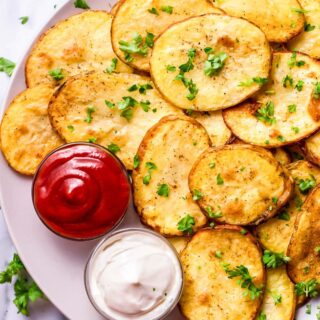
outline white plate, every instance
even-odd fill
[[[39,220],[33,208],[31,197],[31,189],[32,179],[19,175],[9,168],[1,154],[0,159],[0,190],[2,207],[10,234],[21,258],[32,276],[50,300],[71,320],[93,320],[104,319],[94,310],[87,297],[83,281],[85,264],[92,249],[99,240],[84,242],[76,242],[60,238],[48,230]],[[26,52],[24,58],[15,70],[8,93],[1,111],[1,115],[12,99],[25,88],[24,66],[28,52]],[[59,10],[55,14],[44,27],[41,33],[59,21],[82,11],[73,7],[74,0],[71,0]],[[131,206],[124,221],[119,228],[130,226],[141,226],[136,214]],[[90,0],[91,9],[100,9],[109,10],[116,0]],[[304,308],[298,312],[297,320],[315,319],[316,305],[320,300],[313,302],[313,311],[311,317],[305,314]],[[177,308],[166,320],[182,320],[183,318]]]

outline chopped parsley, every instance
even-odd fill
[[[263,85],[267,83],[268,82],[268,78],[258,77],[253,77],[253,78],[248,80],[244,82],[240,82],[239,86],[248,87],[254,84],[255,83],[261,85]]]
[[[145,44],[148,46],[146,47],[153,48],[154,44],[154,38],[155,38],[154,34],[147,32],[147,35],[145,39]]]
[[[304,14],[309,12],[309,10],[305,10],[300,8],[292,8],[291,10],[296,13],[300,14]]]
[[[223,254],[221,251],[217,250],[215,253],[215,257],[219,259],[221,259]]]
[[[140,105],[143,110],[143,111],[148,112],[150,108],[151,103],[149,102],[151,101],[148,100],[144,101],[140,101]]]
[[[219,211],[215,213],[209,205],[208,207],[205,208],[207,209],[205,209],[208,214],[209,217],[213,219],[217,219],[223,216],[221,211]]]
[[[289,87],[293,87],[293,78],[291,76],[287,75],[282,79],[282,83],[283,87],[287,88]]]
[[[152,9],[148,9],[148,12],[155,15],[159,15],[159,13],[155,7],[150,8]]]
[[[284,210],[280,212],[277,217],[278,219],[288,221],[290,220],[290,214],[285,210]]]
[[[111,62],[111,63],[110,67],[107,67],[105,71],[106,72],[109,74],[113,73],[115,70],[117,66],[118,60],[117,58],[113,58]]]
[[[222,52],[215,54],[214,55],[213,50],[211,51],[207,50],[210,48],[206,48],[205,52],[206,52],[208,56],[206,62],[205,60],[204,69],[204,74],[207,76],[211,77],[218,74],[222,69],[223,68],[228,57],[227,53]]]
[[[48,72],[49,74],[54,80],[59,81],[63,79],[64,77],[63,73],[61,68],[56,68],[58,69],[53,69]]]
[[[144,94],[145,95],[147,91],[148,90],[149,90],[153,89],[152,85],[148,83],[144,84],[135,84],[129,87],[128,90],[130,92],[137,91],[138,89],[140,94]]]
[[[257,118],[259,120],[263,122],[267,123],[271,125],[276,123],[276,119],[274,116],[274,105],[272,101],[268,101],[268,102],[256,111],[255,115]]]
[[[92,115],[95,111],[95,109],[92,105],[90,108],[89,106],[86,110],[87,116],[84,120],[85,122],[90,123],[91,123],[93,118],[92,119]]]
[[[230,265],[228,264],[224,264],[223,268],[228,275],[228,278],[232,279],[235,278],[239,278],[238,282],[237,282],[241,287],[242,288],[246,289],[245,296],[249,295],[251,300],[254,300],[260,297],[262,293],[262,288],[258,288],[253,282],[253,279],[249,273],[249,272],[248,268],[243,265],[237,266],[233,269],[230,269]]]
[[[295,66],[300,67],[305,65],[305,61],[301,60],[297,61],[297,53],[295,52],[293,52],[289,60],[288,61],[288,65],[291,69],[292,68]]]
[[[304,179],[299,179],[298,181],[298,185],[299,189],[302,194],[307,194],[310,190],[316,186],[316,180],[314,176],[312,175],[311,174],[310,178]]]
[[[317,255],[320,255],[320,246],[317,246],[314,250]]]
[[[179,220],[178,225],[178,230],[183,232],[184,234],[189,235],[193,234],[193,226],[195,225],[195,221],[193,217],[188,214],[186,216]]]
[[[296,197],[295,200],[295,206],[298,211],[302,211],[301,210],[303,204],[303,201],[298,197]]]
[[[200,190],[195,189],[194,191],[193,189],[193,195],[192,199],[195,201],[197,201],[201,199],[202,197],[203,199],[203,195]]]
[[[295,113],[297,108],[297,105],[295,104],[290,104],[292,105],[288,105],[288,112],[291,113]]]
[[[271,293],[271,295],[274,301],[274,304],[277,305],[281,303],[282,301],[282,295],[277,293]]]
[[[240,232],[240,234],[245,235],[249,232],[248,231],[244,229],[241,229]]]
[[[15,63],[3,57],[1,57],[0,60],[0,72],[4,72],[5,73],[10,77],[12,74],[16,65]]]
[[[306,307],[306,314],[307,314],[311,315],[312,311],[311,306],[311,304],[307,304]]]
[[[124,117],[127,121],[130,121],[132,119],[133,115],[133,109],[138,103],[136,100],[129,96],[125,96],[127,97],[123,97],[121,101],[117,103],[118,108],[121,112],[120,116]]]
[[[214,161],[209,163],[209,168],[213,169],[213,167],[214,169],[216,165]]]
[[[125,53],[125,60],[128,62],[132,62],[133,60],[132,54],[137,54],[142,56],[146,56],[148,52],[148,44],[144,43],[142,36],[135,32],[133,35],[131,42],[129,42],[122,40],[119,41],[119,47],[121,51]],[[151,41],[150,37],[151,33],[149,36],[149,46]],[[149,32],[147,35],[148,36]]]
[[[179,66],[180,72],[181,73],[185,73],[190,71],[193,70],[194,67],[193,62],[196,54],[196,50],[193,48],[188,50],[188,61],[185,63]]]
[[[111,109],[115,108],[115,104],[107,100],[105,100],[105,104]]]
[[[27,23],[29,19],[29,17],[27,16],[22,16],[24,17],[20,17],[19,20],[21,21],[21,25],[22,23],[23,25]]]
[[[313,97],[316,99],[319,99],[320,97],[320,82],[316,82],[315,84],[315,88],[313,93]]]
[[[161,184],[158,186],[157,193],[157,194],[164,197],[168,197],[169,195],[169,188],[168,184]]]
[[[156,170],[157,168],[157,166],[152,162],[146,162],[146,164],[145,165],[148,170],[148,171],[147,175],[143,177],[143,184],[148,185],[150,183],[152,171]]]
[[[217,185],[223,185],[224,183],[224,182],[223,178],[222,178],[220,173],[219,173],[216,178],[216,181]]]
[[[295,284],[295,291],[298,296],[304,296],[312,298],[316,297],[318,294],[317,288],[319,284],[316,279],[309,279],[311,280],[299,282]]]
[[[108,145],[107,148],[111,153],[115,154],[121,150],[119,146],[117,144],[113,143],[112,143]]]
[[[283,253],[277,253],[267,250],[265,250],[262,259],[267,268],[273,268],[273,269],[283,265],[284,264],[288,263],[290,261],[290,257],[285,256],[285,254]]]
[[[257,319],[258,320],[267,320],[266,314],[265,313],[261,311]]]
[[[304,27],[304,31],[309,32],[313,31],[313,30],[317,27],[308,23],[305,23]]]
[[[272,197],[272,202],[277,205],[278,201],[278,198],[276,197]]]
[[[172,14],[173,12],[173,7],[171,6],[161,6],[161,11],[168,13],[168,14]]]
[[[303,90],[304,82],[303,80],[298,80],[298,81],[295,86],[295,89],[300,92]]]
[[[88,139],[88,142],[91,143],[96,143],[97,139],[96,137],[92,137]]]
[[[73,132],[75,128],[73,127],[75,126],[69,125],[68,124],[67,129],[71,132]]]
[[[133,159],[133,168],[136,169],[138,168],[140,164],[140,160],[138,155],[136,154]]]
[[[74,4],[75,8],[86,9],[90,9],[89,5],[87,4],[86,0],[75,0]]]
[[[298,127],[292,126],[291,129],[295,134],[296,132],[296,134],[300,132],[300,129]]]
[[[167,65],[166,70],[167,68],[167,71],[171,72],[175,72],[176,71],[176,67],[172,65]]]
[[[280,134],[277,138],[277,140],[281,142],[285,142],[287,140],[281,135]]]

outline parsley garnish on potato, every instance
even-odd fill
[[[312,298],[316,297],[319,293],[317,289],[317,288],[319,285],[318,281],[315,279],[309,279],[311,280],[299,282],[295,284],[295,291],[298,296],[304,296]]]
[[[315,84],[315,88],[313,94],[313,96],[315,99],[319,99],[320,97],[320,82],[316,82]]]
[[[145,165],[148,170],[148,171],[147,175],[143,177],[143,184],[148,185],[150,183],[152,172],[157,169],[157,166],[152,162],[146,162],[146,164]]]
[[[244,82],[240,82],[239,86],[246,87],[248,87],[254,84],[255,83],[261,85],[263,85],[267,83],[268,82],[268,78],[258,77],[253,77],[253,78],[248,80]]]
[[[204,67],[204,71],[205,75],[211,77],[218,74],[222,69],[223,68],[228,57],[228,55],[224,52],[222,52],[215,54],[212,48],[205,48],[204,52],[206,52],[208,56],[206,61],[205,62]]]
[[[138,155],[137,154],[134,156],[133,163],[133,168],[136,169],[138,168],[140,164],[140,160]]]
[[[75,8],[86,9],[90,9],[90,7],[87,3],[86,0],[75,0],[74,3]]]
[[[95,109],[92,105],[90,108],[89,106],[86,110],[87,114],[87,116],[84,120],[85,122],[90,123],[91,123],[93,118],[92,119],[92,115],[95,111]]]
[[[316,186],[316,181],[315,177],[311,175],[310,178],[304,179],[299,179],[298,181],[298,185],[299,189],[302,194],[307,194],[310,190]]]
[[[274,106],[273,102],[269,101],[268,102],[256,111],[255,115],[257,119],[263,122],[265,122],[271,125],[276,123],[276,119],[274,116]]]
[[[56,68],[58,69],[53,69],[48,72],[49,74],[54,80],[59,81],[63,79],[64,77],[63,73],[61,68]]]
[[[15,63],[3,57],[1,57],[0,60],[0,72],[4,72],[10,77],[12,74],[16,65]]]
[[[161,11],[165,12],[169,14],[172,14],[173,12],[173,7],[171,6],[162,6],[161,9]]]
[[[112,143],[108,145],[107,148],[111,153],[115,154],[121,150],[119,146],[117,144],[113,143]]]
[[[230,269],[230,265],[228,264],[224,264],[223,267],[225,271],[228,275],[228,278],[232,279],[233,278],[239,278],[238,283],[242,288],[246,289],[245,296],[249,295],[251,300],[254,300],[260,297],[262,293],[262,288],[258,288],[253,282],[253,279],[249,273],[249,272],[248,268],[243,265],[237,266],[233,269]]]
[[[12,261],[8,264],[7,269],[0,273],[0,284],[11,283],[14,276],[16,279],[14,286],[15,299],[13,301],[17,308],[19,313],[20,313],[28,317],[29,313],[29,303],[35,301],[40,298],[44,298],[44,294],[33,280],[27,275],[26,270],[18,255],[14,254]]]
[[[283,253],[277,253],[267,250],[265,250],[262,259],[267,268],[275,268],[287,263],[290,261],[290,257],[285,256],[285,254]]]
[[[157,194],[164,197],[168,197],[169,195],[169,189],[170,191],[168,184],[161,184],[158,186],[157,193]]]
[[[178,225],[178,230],[182,231],[185,235],[189,235],[193,234],[193,226],[195,225],[195,221],[193,217],[191,215],[187,214],[186,216],[179,220]]]
[[[111,62],[111,63],[110,67],[107,67],[106,70],[107,73],[110,74],[114,72],[117,66],[118,60],[117,58],[113,58]]]

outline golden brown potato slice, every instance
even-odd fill
[[[302,9],[298,1],[294,0],[248,0],[244,1],[234,0],[212,0],[215,6],[221,9],[230,15],[246,19],[250,21],[262,29],[270,42],[286,42],[294,36],[298,34],[303,28],[304,22],[304,16],[300,9]]]
[[[187,244],[190,240],[190,238],[186,237],[171,237],[173,238],[168,238],[168,240],[174,247],[178,253],[180,255],[185,248]]]
[[[169,116],[163,118],[153,127],[146,134],[141,143],[137,154],[140,161],[139,167],[133,171],[133,179],[134,201],[137,211],[144,223],[162,234],[169,236],[179,236],[184,234],[179,226],[185,221],[189,219],[191,228],[195,231],[206,224],[206,218],[193,198],[188,188],[188,175],[194,162],[200,154],[210,146],[210,139],[204,128],[196,121],[188,117],[180,116]]]
[[[260,313],[266,315],[266,320],[290,320],[294,319],[295,314],[296,302],[296,298],[294,286],[287,274],[285,266],[274,269],[267,269],[267,282],[261,310]]]
[[[110,32],[112,19],[112,15],[103,11],[86,11],[80,14],[75,15],[59,23],[44,33],[35,45],[32,50],[26,64],[26,81],[29,88],[41,83],[51,83],[56,85],[64,81],[69,77],[80,73],[94,70],[105,71],[108,67],[109,72],[113,70],[112,65],[112,61],[116,56],[112,49]],[[132,69],[117,58],[115,72],[122,72],[131,73]]]
[[[288,247],[287,254],[291,259],[287,266],[288,273],[290,277],[295,283],[308,281],[313,279],[318,282],[318,287],[320,290],[320,186],[317,186],[307,197],[301,211],[296,219],[293,233]]]
[[[319,183],[320,183],[320,169],[317,167],[306,161],[301,160],[293,163],[288,166],[287,167],[291,175],[295,182],[293,196],[289,203],[280,211],[279,215],[256,227],[256,235],[259,241],[264,248],[277,253],[285,253],[287,249],[293,230],[295,221],[297,216],[301,210],[301,207],[309,191]]]
[[[300,140],[308,136],[318,129],[320,125],[320,101],[317,91],[317,82],[320,78],[320,64],[316,61],[304,55],[293,53],[275,53],[273,56],[273,64],[271,74],[271,78],[267,86],[251,99],[236,107],[223,111],[224,120],[233,133],[242,140],[248,143],[265,147],[276,147],[292,143]]]
[[[318,165],[320,165],[320,132],[318,132],[313,135],[305,140],[304,150],[307,158],[310,161]]]
[[[150,63],[152,76],[156,85],[166,99],[181,108],[199,111],[212,111],[229,107],[237,104],[254,94],[262,85],[255,82],[247,86],[239,85],[257,77],[264,78],[268,77],[270,66],[270,48],[264,33],[258,28],[249,22],[242,19],[216,14],[207,14],[196,17],[192,17],[182,22],[173,25],[161,34],[155,42]],[[176,78],[180,72],[180,79]]]
[[[240,233],[241,228],[228,226],[220,226],[213,229],[205,229],[197,232],[182,253],[181,259],[184,270],[185,284],[180,303],[181,310],[186,319],[191,320],[255,320],[263,297],[262,288],[265,283],[265,271],[261,261],[261,252],[254,239],[250,234],[244,235]],[[253,279],[252,283],[260,292],[260,296],[252,300],[248,294],[246,288],[242,288],[238,282],[242,277],[229,278],[229,274],[226,270],[232,270],[240,266],[249,273],[249,276]]]
[[[172,24],[185,19],[191,16],[195,16],[207,13],[221,13],[221,10],[216,8],[207,0],[186,0],[178,2],[174,0],[127,0],[121,1],[112,24],[112,45],[118,57],[135,68],[144,71],[149,72],[150,68],[149,64],[153,43],[151,39],[156,37]],[[139,44],[135,39],[137,35],[141,36],[143,43]],[[146,38],[148,34],[152,34],[149,42]],[[131,44],[133,51],[127,47]],[[128,45],[122,43],[127,41]],[[134,44],[138,45],[133,48]]]
[[[47,114],[48,103],[54,91],[53,87],[49,85],[41,85],[28,89],[19,94],[10,104],[2,120],[1,127],[1,146],[3,154],[11,167],[20,173],[27,175],[34,175],[38,166],[43,159],[49,152],[63,144],[63,142],[51,127]]]
[[[292,187],[292,181],[287,172],[272,155],[272,154],[264,149],[248,145],[234,144],[210,149],[201,155],[194,165],[189,176],[189,186],[190,190],[194,195],[198,195],[198,202],[200,206],[207,214],[208,218],[217,218],[217,222],[239,225],[257,224],[264,220],[273,216],[287,201],[291,195]]]
[[[133,158],[143,137],[149,128],[164,116],[171,114],[182,114],[182,112],[165,101],[158,92],[149,78],[131,74],[123,74],[90,73],[71,78],[60,88],[50,104],[49,109],[50,120],[53,126],[57,131],[67,142],[82,141],[95,142],[115,152],[129,170],[133,168]]]
[[[288,43],[289,49],[294,50],[307,54],[313,58],[320,59],[320,31],[319,27],[320,15],[320,4],[319,0],[299,0],[301,6],[305,12],[304,13],[306,21],[304,31],[297,36]]]
[[[231,132],[224,122],[221,111],[220,110],[212,112],[192,112],[190,116],[195,119],[203,125],[207,131],[209,135],[211,140],[212,146],[219,146],[227,144],[231,140],[232,136]]]
[[[280,162],[281,165],[285,166],[291,163],[291,159],[289,154],[282,148],[276,148],[271,150],[272,153],[278,162]]]

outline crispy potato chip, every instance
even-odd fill
[[[304,55],[293,53],[275,53],[273,56],[273,64],[271,78],[267,86],[251,99],[236,107],[223,111],[224,120],[233,133],[242,140],[248,143],[265,147],[276,147],[292,143],[300,140],[308,136],[318,129],[320,125],[320,99],[316,99],[316,83],[320,78],[320,64],[316,61]]]
[[[282,148],[276,148],[271,150],[272,153],[278,162],[280,162],[281,165],[285,166],[291,163],[291,159],[289,154]]]
[[[257,77],[264,78],[268,77],[270,66],[270,49],[267,39],[261,30],[252,24],[245,20],[224,15],[207,14],[196,17],[192,17],[182,22],[173,25],[161,34],[155,42],[150,62],[151,74],[156,85],[166,99],[181,108],[202,111],[212,111],[236,105],[256,93],[262,84],[252,81],[251,85],[239,85]],[[179,79],[175,78],[180,74]]]
[[[287,167],[291,175],[295,182],[295,186],[293,196],[289,203],[283,208],[277,216],[256,227],[255,233],[259,241],[264,248],[279,253],[285,253],[287,249],[293,230],[295,221],[297,216],[301,210],[301,207],[310,189],[320,182],[320,169],[317,167],[306,161],[301,160],[293,163]],[[308,186],[307,190],[304,189]]]
[[[291,279],[296,283],[313,279],[318,282],[318,287],[320,290],[320,186],[317,186],[307,197],[301,211],[296,219],[293,233],[288,247],[287,254],[291,259],[287,266],[288,273]]]
[[[253,280],[253,284],[258,288],[262,288],[265,283],[265,271],[261,261],[261,252],[254,239],[250,234],[244,235],[240,233],[241,228],[234,226],[220,226],[213,229],[205,229],[200,231],[195,234],[181,255],[181,259],[184,270],[185,282],[184,288],[180,302],[180,307],[183,314],[188,320],[224,320],[228,319],[237,320],[255,320],[261,303],[263,295],[261,291],[260,297],[252,300],[246,289],[241,287],[239,283],[240,277],[229,278],[226,269],[234,269],[237,267],[247,268],[249,274]]]
[[[180,116],[169,116],[162,119],[148,131],[141,143],[137,154],[140,161],[139,167],[133,171],[133,179],[134,201],[137,211],[144,223],[162,234],[169,236],[178,236],[183,235],[183,231],[179,228],[180,222],[183,219],[190,220],[190,227],[195,231],[206,224],[206,218],[193,198],[188,188],[188,175],[194,162],[200,154],[210,146],[210,139],[204,128],[196,121],[188,117]],[[186,227],[184,231],[188,231]]]
[[[274,269],[267,269],[267,282],[264,297],[260,314],[266,315],[266,320],[293,320],[295,315],[296,302],[296,298],[294,286],[287,274],[285,266]]]
[[[84,72],[96,70],[98,71],[113,70],[112,65],[112,59],[116,58],[111,45],[110,29],[111,29],[112,16],[106,12],[102,11],[86,11],[80,14],[75,15],[59,23],[44,33],[40,38],[33,48],[26,63],[26,81],[29,88],[41,83],[51,83],[55,85],[59,84],[70,76]],[[132,69],[117,59],[115,71],[122,72],[131,73]]]
[[[183,114],[180,110],[167,103],[160,95],[148,77],[130,74],[123,74],[90,73],[71,78],[61,87],[51,102],[49,108],[50,119],[53,126],[57,131],[67,142],[82,141],[95,142],[113,151],[124,163],[128,169],[133,169],[133,158],[143,137],[149,128],[164,116],[171,114]]]
[[[304,11],[306,22],[304,27],[304,31],[297,36],[288,43],[288,47],[292,50],[295,50],[307,54],[313,58],[320,59],[320,31],[319,27],[320,15],[320,4],[319,0],[299,0],[300,3]]]
[[[195,119],[203,125],[207,131],[209,135],[211,140],[212,146],[219,146],[227,144],[231,140],[232,136],[231,132],[224,122],[221,111],[207,112],[192,112],[190,116]]]
[[[305,142],[304,149],[307,159],[312,162],[318,165],[320,165],[320,132],[317,132],[317,133],[306,139]]]
[[[195,16],[207,13],[221,13],[221,10],[216,8],[207,0],[186,0],[178,2],[174,0],[127,0],[120,2],[119,8],[116,12],[112,26],[112,43],[114,50],[120,59],[133,67],[143,71],[150,72],[149,62],[153,45],[153,38],[155,38],[169,26],[174,23],[181,21],[191,16]],[[143,43],[140,44],[137,36],[141,36]],[[146,37],[149,33],[149,38]],[[126,44],[121,42],[128,42]]]
[[[262,29],[270,42],[286,42],[294,36],[298,34],[303,28],[304,22],[304,16],[300,9],[302,9],[298,1],[294,0],[248,0],[244,1],[234,0],[212,0],[215,6],[221,9],[231,16],[241,17],[250,21]]]
[[[235,144],[211,149],[202,154],[200,158],[196,161],[189,175],[189,188],[194,195],[198,195],[198,202],[200,206],[206,213],[209,218],[214,218],[220,223],[225,223],[239,225],[257,224],[273,216],[287,201],[291,195],[292,187],[292,181],[287,172],[272,155],[271,153],[264,149],[255,147],[248,145]]]
[[[180,255],[185,248],[187,244],[190,240],[190,238],[186,237],[171,237],[173,238],[168,238],[169,241],[174,247],[178,253]]]
[[[36,171],[38,166],[43,159],[49,152],[63,144],[63,142],[51,127],[47,114],[47,107],[54,90],[50,85],[40,85],[33,88],[28,89],[19,94],[10,104],[2,120],[1,127],[1,146],[3,154],[11,167],[20,173],[27,175],[33,175]]]

